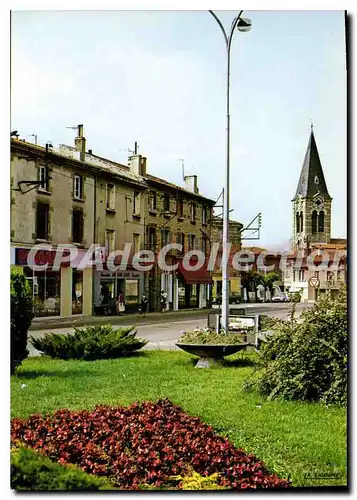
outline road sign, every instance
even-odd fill
[[[309,280],[309,282],[310,286],[314,287],[318,287],[320,285],[320,281],[319,278],[315,277],[311,277]]]

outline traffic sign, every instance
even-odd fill
[[[314,287],[318,287],[320,285],[320,281],[319,278],[315,277],[311,277],[309,280],[309,282],[310,286]]]

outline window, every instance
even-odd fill
[[[157,209],[157,202],[156,193],[155,191],[151,191],[150,194],[150,210],[152,211],[156,211]]]
[[[183,200],[179,199],[176,202],[176,209],[177,217],[179,218],[183,218]]]
[[[195,203],[191,203],[190,208],[190,216],[191,222],[195,222],[196,220],[196,207]]]
[[[77,199],[83,199],[83,177],[79,175],[75,175],[74,178],[74,198]]]
[[[202,252],[206,255],[208,251],[208,240],[204,235],[202,238]]]
[[[319,271],[315,271],[315,277],[319,279]]]
[[[300,215],[300,232],[304,231],[303,230],[303,213],[301,210]]]
[[[203,206],[202,209],[202,224],[207,224],[207,207]]]
[[[334,281],[334,273],[331,271],[327,271],[327,281],[331,281],[330,282]]]
[[[49,205],[44,203],[39,202],[37,203],[36,218],[36,238],[38,239],[47,240],[49,232]]]
[[[300,221],[299,212],[296,212],[296,232],[299,233],[300,233]]]
[[[45,166],[41,165],[39,168],[39,182],[40,182],[39,186],[39,190],[45,191],[49,191],[49,185],[48,172],[48,168]]]
[[[165,229],[161,231],[161,237],[162,247],[167,245],[171,243],[171,234],[169,230],[165,230]]]
[[[156,245],[156,229],[153,227],[149,227],[148,230],[148,249],[154,251],[155,251]]]
[[[195,249],[195,244],[196,236],[191,234],[189,235],[188,236],[188,250],[190,251]]]
[[[179,232],[177,233],[176,234],[176,242],[177,244],[181,244],[182,246],[182,251],[184,251],[184,238],[185,240],[184,235],[185,237],[184,233]]]
[[[342,270],[338,270],[337,273],[337,279],[338,281],[342,281],[344,278],[344,271]]]
[[[83,239],[83,211],[74,209],[72,213],[72,241],[75,243],[81,243]]]
[[[106,208],[110,210],[115,210],[115,185],[113,184],[107,183],[106,188]]]
[[[112,252],[115,250],[115,231],[113,230],[106,230],[105,237],[105,242],[106,254],[107,256]]]
[[[140,216],[141,210],[141,206],[140,200],[141,202],[140,192],[134,191],[133,204],[133,215]]]
[[[163,200],[163,211],[166,212],[170,211],[170,198],[169,194],[165,194]]]
[[[317,211],[313,211],[312,214],[312,234],[316,234],[317,232]]]
[[[318,232],[323,233],[324,231],[324,211],[322,211],[319,213],[318,220]]]
[[[303,269],[299,271],[299,281],[304,281],[305,277],[304,275],[304,271]]]
[[[134,254],[141,250],[140,245],[140,234],[133,234]]]

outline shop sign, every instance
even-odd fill
[[[53,250],[40,249],[36,251],[35,258],[35,265],[39,265],[37,266],[48,264],[46,265],[52,266],[55,260],[57,252]],[[21,248],[15,248],[15,264],[17,265],[28,266],[28,256],[31,249]],[[69,256],[70,252],[68,250],[64,250],[62,257]],[[68,267],[70,262],[64,262],[60,264],[63,267]]]

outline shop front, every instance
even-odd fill
[[[43,270],[34,269],[28,265],[29,248],[23,248],[17,247],[12,251],[11,266],[21,268],[31,287],[33,303],[33,310],[35,317],[46,317],[57,316],[66,317],[78,314],[84,314],[88,315],[92,314],[91,306],[92,298],[92,268],[87,268],[83,270],[75,268],[80,260],[79,259],[72,263],[66,262],[61,263],[60,269],[54,269],[53,266],[56,255],[56,250],[39,250],[36,252],[35,261],[36,266],[42,266],[47,264],[47,268]]]
[[[175,277],[175,283],[174,290],[176,293],[175,305],[177,305],[177,309],[202,308],[208,307],[210,302],[212,283],[213,283],[206,265],[205,263],[201,269],[193,270],[184,268],[183,261],[179,261],[178,271]],[[191,266],[194,266],[194,262],[190,261]]]
[[[105,270],[101,271],[95,271],[94,282],[94,313],[100,315],[109,315],[116,314],[116,302],[119,295],[122,294],[125,307],[125,312],[137,312],[139,307],[140,301],[144,291],[144,273],[135,270],[119,271],[114,271]]]

